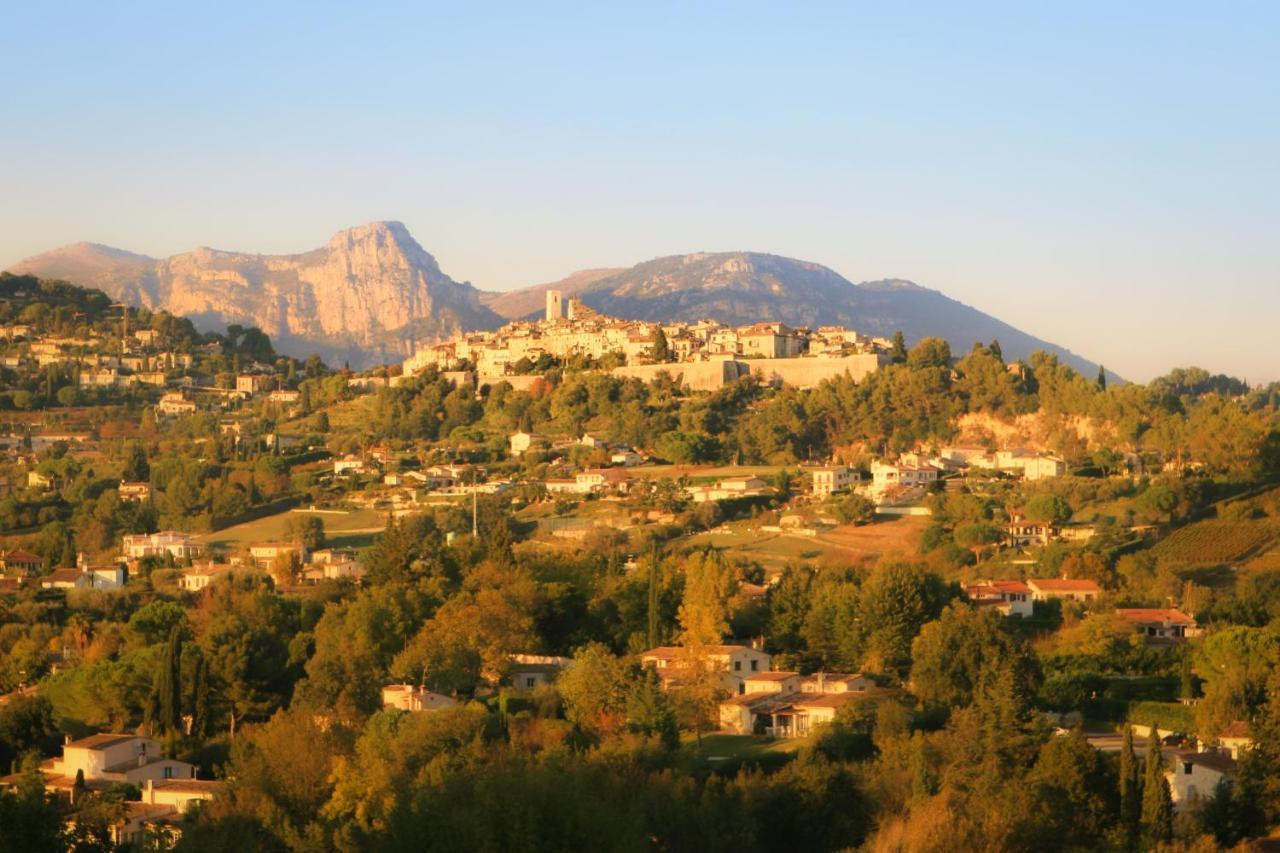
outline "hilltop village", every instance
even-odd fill
[[[184,849],[373,849],[412,847],[584,847],[625,832],[670,849],[761,848],[765,836],[816,849],[1214,849],[1264,837],[1280,819],[1280,441],[1280,389],[1182,369],[1142,386],[1083,376],[1047,354],[1008,361],[995,340],[956,354],[944,340],[869,339],[847,328],[628,321],[600,316],[551,290],[544,318],[452,338],[397,364],[361,373],[281,356],[256,328],[201,334],[188,320],[128,307],[64,283],[1,275],[0,296],[0,849]]]
[[[770,384],[814,387],[822,381],[848,373],[857,379],[878,368],[893,342],[870,338],[836,325],[813,330],[793,328],[781,323],[760,323],[734,328],[709,320],[692,323],[663,323],[627,320],[600,315],[573,296],[566,303],[560,290],[547,290],[545,316],[539,321],[515,321],[493,332],[468,332],[416,352],[402,367],[402,376],[409,377],[430,366],[445,372],[468,370],[481,385],[505,380],[523,389],[536,380],[550,360],[609,370],[613,375],[651,380],[664,371],[693,390],[706,391],[722,387],[749,375]]]

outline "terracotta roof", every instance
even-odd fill
[[[1004,593],[1030,593],[1030,587],[1024,582],[1017,580],[980,580],[964,587],[965,591],[968,595],[986,590]]]
[[[1132,622],[1143,624],[1158,623],[1162,624],[1167,622],[1173,625],[1195,626],[1196,622],[1193,618],[1175,609],[1149,608],[1119,608],[1114,612],[1120,617]]]
[[[749,681],[781,681],[799,676],[799,672],[783,671],[754,672],[743,680]]]
[[[670,646],[661,646],[642,653],[641,658],[675,659],[681,656],[685,651],[684,647]],[[748,646],[731,644],[727,645],[710,646],[705,650],[711,655],[724,655],[731,654],[741,651],[751,651]]]
[[[1177,761],[1195,764],[1223,774],[1230,774],[1235,772],[1237,762],[1227,752],[1214,750],[1202,752],[1190,751],[1181,751],[1174,753]]]
[[[38,563],[43,560],[40,556],[28,551],[21,549],[16,549],[6,552],[3,556],[5,560],[12,560],[24,562],[34,562]]]
[[[1240,720],[1234,720],[1218,735],[1220,739],[1231,738],[1247,738],[1251,737],[1250,727],[1248,723]]]
[[[1092,592],[1100,592],[1100,588],[1095,581],[1087,579],[1069,579],[1065,578],[1055,579],[1045,579],[1037,578],[1026,581],[1031,588],[1047,591],[1069,592],[1073,591]]]
[[[843,693],[804,693],[799,695],[803,698],[796,699],[793,703],[798,708],[822,707],[827,708],[839,708],[850,702],[863,698],[865,694],[854,692],[847,692]]]
[[[100,750],[122,743],[135,740],[140,740],[139,736],[135,735],[119,733],[100,733],[85,737],[67,744],[66,747]]]

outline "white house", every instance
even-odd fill
[[[1233,778],[1236,770],[1236,760],[1226,750],[1209,750],[1204,752],[1188,751],[1175,752],[1172,759],[1172,770],[1166,772],[1166,779],[1169,783],[1175,809],[1180,809],[1197,800],[1203,800],[1212,796],[1220,780]]]
[[[342,458],[334,460],[333,467],[335,475],[345,475],[349,473],[362,473],[365,469],[365,464],[364,460],[358,457],[348,454]]]
[[[1033,601],[1031,589],[1027,584],[1017,580],[980,580],[964,587],[964,592],[972,604],[981,607],[994,607],[1006,617],[1030,618],[1033,614]]]
[[[708,663],[723,672],[722,685],[732,693],[744,693],[744,678],[756,673],[769,672],[771,656],[761,650],[737,644],[726,644],[710,647],[706,650]],[[664,646],[647,651],[641,655],[641,664],[654,668],[662,679],[664,689],[679,681],[683,672],[689,667],[687,650],[680,647]]]
[[[519,431],[509,437],[510,454],[518,458],[530,450],[539,447],[545,447],[548,443],[545,437],[538,434]]]
[[[834,465],[812,469],[812,490],[814,495],[820,497],[827,497],[834,493],[846,490],[860,481],[860,473],[846,466],[840,465]]]
[[[507,676],[514,687],[524,690],[529,690],[553,682],[558,674],[573,662],[570,658],[559,656],[524,654],[513,654],[508,656],[508,665]]]
[[[936,481],[938,477],[938,469],[931,465],[913,465],[873,462],[871,466],[871,470],[874,486],[881,490],[895,486],[915,486],[924,485]]]
[[[766,493],[767,485],[763,479],[753,476],[743,476],[722,479],[716,485],[689,486],[687,492],[695,503],[725,500],[746,497],[758,496]]]
[[[1034,601],[1045,601],[1053,599],[1069,599],[1081,602],[1088,602],[1098,597],[1101,593],[1100,588],[1096,582],[1086,579],[1049,579],[1033,578],[1026,582],[1031,592]]]
[[[451,697],[427,690],[423,687],[406,684],[392,684],[382,688],[381,696],[384,709],[395,709],[412,712],[432,711],[457,705],[458,701]]]
[[[1162,608],[1118,608],[1115,612],[1118,617],[1132,625],[1138,633],[1142,635],[1149,644],[1162,644],[1179,643],[1190,637],[1198,636],[1201,632],[1194,618],[1176,609]]]
[[[203,551],[203,547],[189,534],[176,531],[162,531],[152,534],[125,535],[122,540],[122,548],[125,556],[130,559],[138,559],[151,556],[171,556],[177,559],[197,557]]]

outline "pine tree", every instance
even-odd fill
[[[648,648],[652,649],[657,646],[658,640],[660,615],[659,610],[659,559],[656,541],[652,548],[649,563],[648,594],[648,609],[647,640]]]
[[[1003,362],[1004,360],[1001,345],[997,339],[993,339],[988,348],[991,355]]]
[[[1141,808],[1141,780],[1134,751],[1132,726],[1126,723],[1119,760],[1120,823],[1130,844],[1137,838]]]
[[[1165,776],[1165,766],[1158,733],[1155,727],[1152,727],[1148,743],[1142,797],[1142,815],[1143,835],[1148,844],[1152,846],[1158,843],[1169,841],[1172,837],[1173,808],[1170,789]]]

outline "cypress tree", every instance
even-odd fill
[[[896,330],[892,339],[891,358],[893,363],[905,363],[907,359],[908,354],[904,336],[901,330]]]
[[[208,664],[206,659],[202,654],[197,661],[194,676],[192,709],[192,735],[198,738],[202,738],[206,736],[209,730],[210,718],[208,672]]]
[[[1096,383],[1099,390],[1106,390],[1107,386],[1106,372],[1104,367],[1100,365]]]
[[[1152,846],[1160,842],[1169,841],[1172,837],[1173,808],[1169,786],[1164,773],[1165,767],[1158,733],[1154,725],[1150,734],[1146,759],[1142,798],[1142,819],[1144,838]]]
[[[180,664],[182,642],[180,626],[175,625],[171,631],[168,643],[157,674],[156,688],[158,721],[162,730],[166,732],[172,732],[180,730],[182,701]]]
[[[657,647],[659,626],[659,604],[658,571],[659,567],[657,543],[652,548],[649,562],[647,627],[648,631],[647,640],[649,649]]]
[[[1119,759],[1119,785],[1121,825],[1130,843],[1136,838],[1139,825],[1141,806],[1141,781],[1133,745],[1132,725],[1126,724]]]

